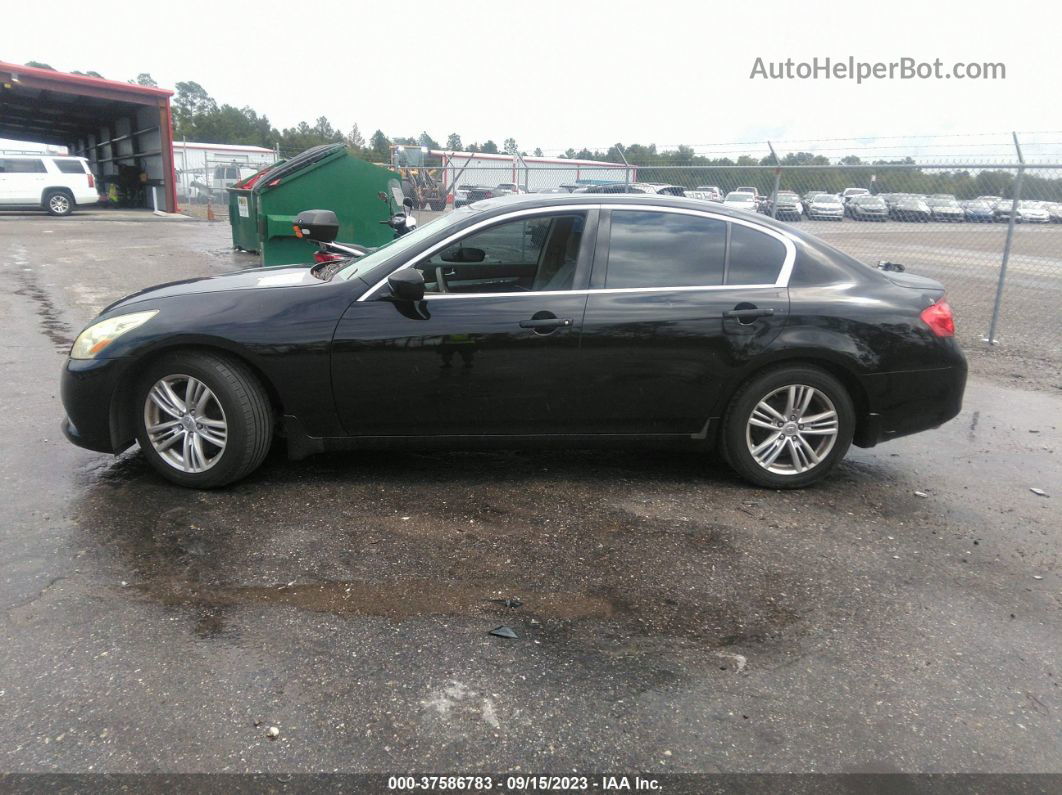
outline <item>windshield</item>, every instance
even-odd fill
[[[840,199],[833,195],[829,194],[821,194],[814,197],[813,201],[817,204],[839,204],[841,203]]]
[[[752,194],[743,192],[731,192],[726,197],[727,201],[747,202],[754,201],[754,198]]]
[[[455,225],[465,219],[473,210],[462,209],[436,218],[422,226],[418,226],[415,230],[386,243],[371,253],[354,260],[336,274],[336,278],[347,280],[357,277],[368,272],[394,256],[414,247],[431,235],[449,226]]]
[[[861,206],[880,206],[884,205],[884,200],[879,197],[873,196],[864,196],[855,197],[852,201]]]
[[[948,207],[957,206],[956,200],[943,198],[931,198],[925,201],[926,203],[934,207]]]

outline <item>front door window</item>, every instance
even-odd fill
[[[415,266],[424,272],[427,293],[488,294],[571,290],[573,285],[577,261],[586,221],[586,213],[569,213],[508,221],[471,234],[419,263]]]

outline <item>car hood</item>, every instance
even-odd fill
[[[185,295],[242,290],[267,289],[320,285],[324,283],[312,275],[310,266],[290,266],[257,268],[214,276],[201,277],[161,284],[131,294],[111,304],[101,314],[109,312],[117,308],[130,304]]]

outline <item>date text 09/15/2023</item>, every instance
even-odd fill
[[[580,792],[595,790],[604,792],[623,791],[659,792],[663,789],[657,779],[639,776],[615,775],[586,776],[512,775],[496,779],[488,775],[432,775],[410,776],[388,776],[387,785],[389,790],[399,792],[430,791],[454,791],[481,792],[496,789],[502,792]]]

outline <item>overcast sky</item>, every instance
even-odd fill
[[[782,149],[862,150],[871,155],[888,155],[916,144],[938,146],[959,144],[990,157],[1007,154],[1005,135],[966,137],[970,134],[1062,130],[1056,91],[1062,77],[1059,6],[1048,2],[778,2],[763,0],[753,3],[578,1],[492,2],[268,2],[92,3],[50,2],[46,16],[32,3],[7,4],[4,13],[0,61],[43,61],[61,70],[96,70],[108,78],[126,80],[147,71],[165,88],[185,79],[199,81],[220,104],[249,105],[281,127],[324,115],[345,132],[356,121],[366,138],[378,127],[390,135],[417,135],[424,129],[441,142],[453,131],[468,142],[514,137],[522,149],[604,148],[617,141],[672,145],[684,143],[715,152],[741,150],[731,142],[776,140]],[[879,80],[862,83],[834,80],[752,80],[749,76],[758,55],[766,61],[823,58],[891,61],[907,56],[920,60],[1003,62],[1006,80]],[[858,142],[799,142],[840,138],[868,138]],[[888,136],[923,136],[919,141],[897,141]],[[1041,140],[1062,141],[1060,133]]]

